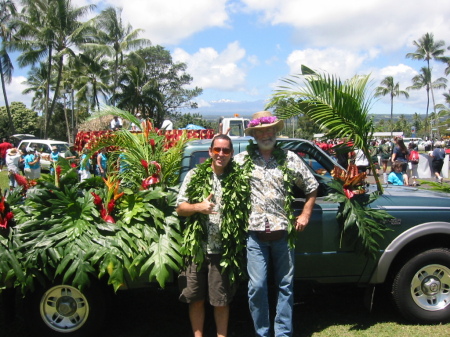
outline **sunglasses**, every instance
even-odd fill
[[[218,155],[218,153],[219,155],[222,151],[223,155],[230,155],[232,150],[229,148],[213,147],[212,150],[213,153]]]

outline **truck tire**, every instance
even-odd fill
[[[104,287],[94,283],[87,289],[82,291],[69,285],[54,285],[45,289],[41,287],[32,293],[25,296],[25,308],[30,331],[35,335],[50,336],[67,336],[74,337],[95,335],[102,326],[105,318],[108,305],[109,294]]]
[[[415,323],[423,323],[428,324],[450,322],[450,250],[443,248],[438,248],[425,251],[413,257],[406,262],[396,275],[393,283],[392,292],[394,301],[401,314],[408,320]]]

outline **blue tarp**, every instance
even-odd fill
[[[196,125],[192,124],[188,124],[185,128],[182,129],[193,130],[203,130],[206,128]]]

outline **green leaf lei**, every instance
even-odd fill
[[[283,149],[276,144],[272,154],[276,161],[279,169],[283,172],[283,180],[285,192],[285,196],[284,209],[286,216],[288,220],[288,237],[289,247],[293,249],[295,248],[296,232],[294,224],[295,218],[292,208],[292,202],[294,201],[294,197],[292,189],[293,185],[293,173],[287,166],[287,150]],[[247,152],[251,158],[255,158],[258,156],[257,152],[258,146],[250,139],[250,143],[247,147]],[[253,169],[253,161],[249,160],[251,163],[251,169]]]
[[[229,275],[230,282],[234,283],[245,276],[245,252],[249,211],[250,207],[250,191],[249,174],[251,161],[247,162],[241,167],[231,160],[225,171],[221,182],[222,188],[222,200],[221,223],[222,247],[223,251],[221,260],[222,272]],[[182,249],[182,253],[186,261],[195,263],[200,266],[203,262],[206,253],[202,244],[207,238],[207,230],[205,225],[208,221],[208,216],[199,212],[187,217]],[[200,203],[211,193],[213,182],[211,162],[210,158],[196,167],[196,171],[188,185],[186,191],[190,203]]]

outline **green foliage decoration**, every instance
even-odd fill
[[[344,190],[344,184],[343,180],[333,179],[328,184],[329,189],[333,192],[326,196],[325,200],[339,204],[337,215],[337,221],[342,225],[341,238],[341,244],[344,239],[344,235],[346,233],[345,239],[352,238],[356,241],[357,245],[362,253],[374,258],[378,252],[379,246],[377,239],[383,239],[383,232],[389,230],[384,224],[388,220],[394,218],[388,212],[382,209],[375,208],[371,208],[370,204],[378,198],[379,192],[375,191],[374,193],[355,195],[349,199]]]

